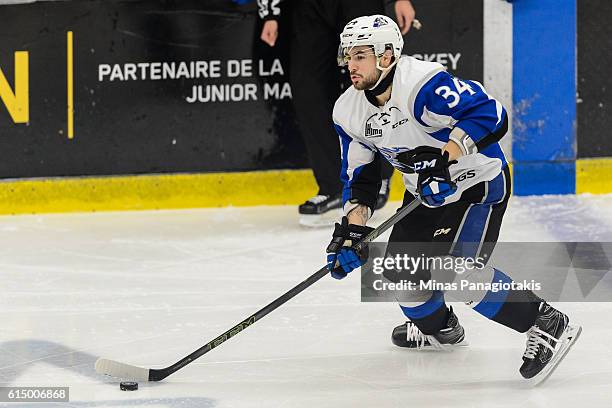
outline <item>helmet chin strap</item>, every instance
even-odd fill
[[[381,58],[377,56],[376,68],[381,71],[381,74],[378,80],[369,90],[370,91],[374,91],[381,82],[387,77],[389,73],[397,63],[398,59],[397,58],[386,68],[384,68],[380,66],[380,62]],[[375,94],[378,95],[386,90],[386,86],[382,91],[382,92]]]
[[[389,87],[392,83],[394,76],[397,61],[396,59],[389,67],[385,68],[380,67],[377,62],[377,68],[383,72],[382,73],[379,79],[373,87],[369,89],[364,91],[366,98],[371,104],[375,106],[380,106],[376,98],[379,95],[383,94]]]

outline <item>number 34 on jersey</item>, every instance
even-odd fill
[[[451,87],[446,85],[436,88],[434,92],[438,95],[447,100],[447,104],[450,109],[455,107],[459,104],[462,93],[467,92],[471,95],[475,95],[476,93],[470,85],[456,78],[452,78],[452,81],[456,90],[451,89]]]

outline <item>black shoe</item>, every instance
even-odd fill
[[[341,208],[342,204],[342,199],[341,195],[336,195],[332,196],[328,195],[316,195],[305,202],[298,207],[299,214],[313,215],[311,214],[323,214],[331,210]]]
[[[542,302],[540,306],[538,315],[534,324],[527,333],[527,343],[525,352],[523,356],[523,363],[519,371],[524,378],[532,380],[536,384],[545,380],[552,372],[567,353],[581,333],[581,326],[569,325],[569,319],[566,315],[544,302]]]
[[[298,209],[300,216],[299,223],[303,226],[316,228],[333,226],[335,221],[337,221],[341,216],[342,199],[341,195],[330,196],[324,195],[318,195],[304,202]]]
[[[379,210],[385,206],[389,198],[390,190],[391,179],[383,179],[382,182],[381,187],[379,191],[375,208],[375,210]]]
[[[401,325],[394,328],[392,335],[392,341],[396,346],[414,349],[442,349],[451,346],[466,346],[464,331],[451,307],[449,313],[448,321],[445,328],[432,335],[427,335],[421,332],[413,322],[409,321]]]

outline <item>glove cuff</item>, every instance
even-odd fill
[[[372,228],[367,226],[363,226],[354,224],[349,224],[349,233],[352,234],[360,234],[359,240],[360,238],[366,235],[374,229]]]

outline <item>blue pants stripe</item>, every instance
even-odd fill
[[[400,305],[401,308],[405,316],[411,319],[421,319],[431,315],[435,312],[441,307],[445,305],[444,296],[443,291],[433,291],[431,298],[426,302],[418,306],[414,307],[407,307]]]
[[[490,214],[492,210],[492,205],[502,201],[507,193],[505,186],[505,178],[503,172],[492,180],[486,183],[487,193],[483,199],[482,203],[474,204],[469,208],[455,242],[452,248],[452,255],[464,257],[474,257],[478,256],[478,251],[486,233]]]
[[[473,309],[485,317],[493,319],[497,314],[506,300],[509,292],[508,290],[500,290],[498,291],[488,291],[482,301],[477,304]],[[506,283],[511,283],[512,279],[502,272],[496,269],[493,278],[493,283],[501,282]]]

